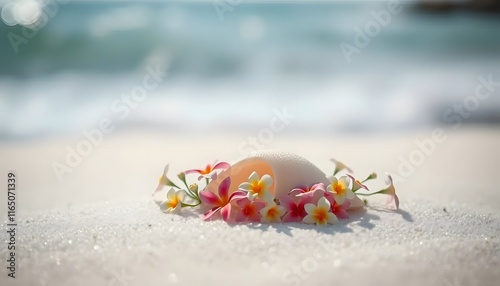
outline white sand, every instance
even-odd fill
[[[324,228],[297,224],[275,225],[228,225],[222,221],[204,223],[190,211],[181,216],[162,214],[149,198],[164,163],[170,162],[172,174],[217,159],[230,161],[238,157],[237,146],[246,136],[215,136],[181,137],[153,135],[144,133],[110,135],[72,174],[67,174],[63,183],[58,182],[50,166],[52,160],[63,160],[65,144],[76,145],[78,138],[32,144],[0,144],[0,175],[14,169],[19,175],[18,241],[20,261],[16,280],[7,278],[4,261],[0,270],[1,285],[269,285],[273,284],[284,285],[368,285],[497,285],[500,280],[500,191],[496,185],[500,166],[500,130],[488,128],[463,129],[458,132],[448,133],[448,137],[405,182],[397,185],[402,204],[399,212],[388,211],[379,200],[373,199],[365,214],[353,214],[351,219],[338,225]],[[400,155],[407,156],[415,147],[413,139],[427,137],[429,132],[379,137],[310,138],[281,135],[267,147],[284,149],[304,156],[326,172],[333,168],[328,159],[332,156],[347,162],[362,176],[371,171],[397,171]],[[2,221],[6,219],[5,200],[2,196],[0,209]],[[4,242],[0,252],[3,262],[8,253]],[[1,234],[3,242],[6,236],[4,230]]]

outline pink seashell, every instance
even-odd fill
[[[329,182],[324,172],[322,171],[309,161],[302,157],[292,153],[276,151],[261,151],[252,153],[249,157],[238,162],[228,169],[220,173],[217,178],[208,185],[207,189],[216,193],[220,182],[229,176],[231,177],[231,186],[229,192],[231,193],[237,190],[238,186],[242,183],[247,181],[251,173],[255,171],[260,175],[268,174],[273,178],[274,182],[271,191],[277,199],[287,196],[290,191],[295,188],[302,185],[312,185],[316,183],[323,183],[328,186]],[[364,207],[364,203],[356,196],[351,202],[349,209]]]

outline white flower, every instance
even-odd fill
[[[307,213],[303,220],[304,223],[322,225],[330,224],[334,224],[338,222],[337,218],[331,211],[331,205],[329,201],[324,197],[323,197],[318,201],[317,205],[311,204],[306,204],[305,209]]]
[[[184,190],[179,190],[175,191],[172,187],[168,192],[167,195],[167,199],[160,204],[160,207],[163,212],[176,213],[180,213],[180,211],[182,207],[182,201],[184,200],[185,194]]]
[[[243,183],[239,185],[239,189],[247,192],[247,196],[251,201],[258,197],[262,200],[268,202],[273,201],[273,197],[271,193],[270,188],[273,184],[273,180],[271,176],[267,174],[263,175],[261,179],[256,172],[252,172],[252,173],[249,177],[249,181]]]
[[[281,217],[283,217],[286,211],[284,207],[277,205],[273,202],[274,203],[267,203],[267,204],[264,208],[260,210],[261,216],[262,214],[261,222],[264,223],[272,223],[276,222],[277,223],[281,222]]]
[[[344,204],[345,200],[349,200],[354,199],[355,195],[349,187],[350,182],[350,178],[347,176],[343,176],[338,179],[336,177],[332,176],[328,178],[331,184],[327,186],[327,191],[333,194],[335,201],[336,202],[340,205]]]
[[[346,165],[342,162],[332,158],[330,159],[335,165],[335,169],[333,175],[335,175],[339,172],[343,170],[347,170],[349,173],[353,173],[353,170]]]

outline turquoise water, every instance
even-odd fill
[[[115,101],[141,83],[147,73],[146,66],[168,71],[168,75],[119,123],[121,127],[144,126],[166,130],[255,129],[266,125],[274,110],[286,106],[297,115],[296,123],[290,125],[289,130],[310,130],[319,132],[396,130],[443,123],[441,115],[447,107],[473,93],[479,75],[491,75],[500,80],[500,16],[462,11],[434,14],[420,12],[405,4],[401,13],[391,15],[391,19],[359,54],[353,54],[349,63],[339,46],[342,42],[354,45],[355,28],[364,29],[369,22],[374,20],[372,13],[387,9],[386,3],[282,4],[254,4],[242,2],[220,18],[212,3],[197,4],[120,2],[77,2],[59,6],[56,13],[31,37],[26,37],[21,26],[0,25],[0,137],[5,138],[20,138],[79,132],[81,128],[95,125],[103,117],[120,115],[111,107]],[[500,109],[499,92],[470,117],[471,122],[496,122]],[[10,32],[28,40],[14,47],[8,37]]]

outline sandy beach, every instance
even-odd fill
[[[22,142],[0,142],[0,173],[4,179],[8,171],[15,171],[18,178],[17,205],[17,226],[18,265],[15,279],[8,278],[5,259],[8,255],[6,195],[0,199],[3,245],[0,250],[3,263],[0,272],[1,285],[324,285],[338,284],[365,285],[496,285],[500,279],[500,193],[496,184],[500,162],[500,130],[494,127],[464,127],[457,131],[445,130],[446,139],[435,147],[413,171],[396,184],[401,203],[400,210],[385,206],[385,198],[370,198],[366,211],[353,213],[350,219],[328,228],[298,224],[270,225],[229,225],[221,221],[202,222],[195,211],[185,211],[182,216],[161,213],[151,197],[164,164],[170,163],[171,176],[186,169],[200,167],[215,159],[234,162],[244,155],[237,150],[241,142],[247,140],[247,135],[229,134],[172,135],[136,130],[107,135],[70,173],[65,173],[61,182],[53,170],[53,162],[65,162],[66,146],[74,147],[82,140],[81,136]],[[418,146],[415,141],[431,138],[432,130],[383,135],[308,135],[278,134],[265,148],[289,151],[305,157],[327,173],[334,169],[329,159],[333,157],[348,163],[360,177],[373,171],[382,175],[385,170],[400,176],[401,157],[407,159]],[[371,185],[375,189],[384,185],[382,179]]]

